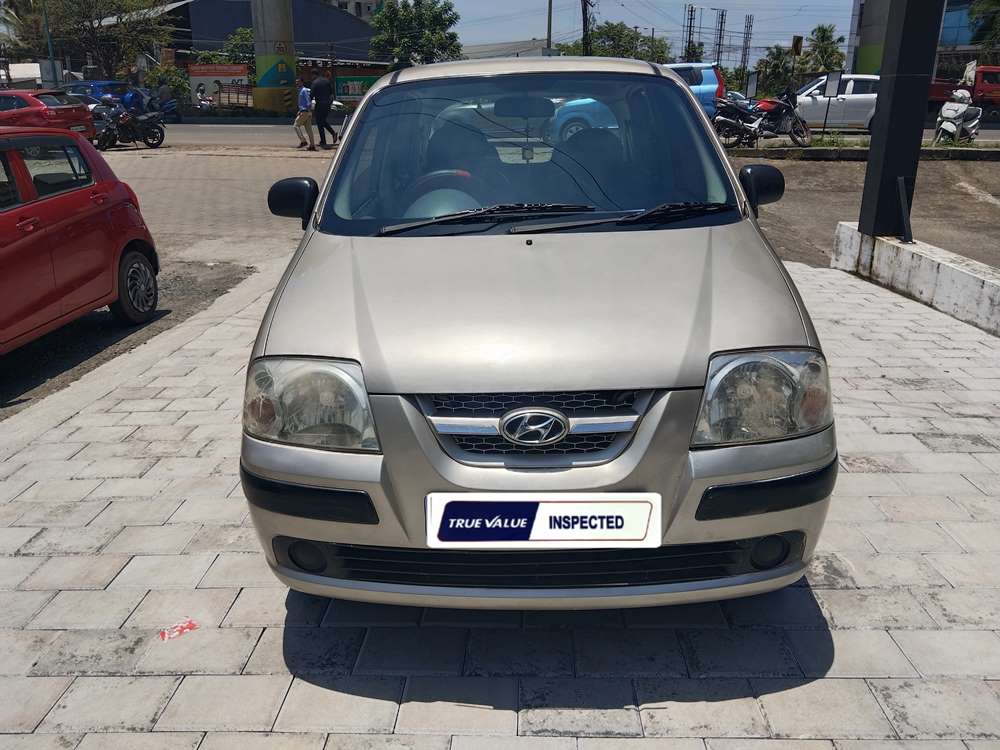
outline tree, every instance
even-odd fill
[[[369,44],[370,58],[396,60],[402,63],[425,64],[460,59],[462,50],[457,33],[452,30],[460,19],[451,0],[385,0],[375,13],[372,22],[375,33]]]
[[[156,90],[164,83],[168,84],[173,91],[176,98],[182,102],[189,102],[191,98],[190,83],[187,73],[171,65],[157,65],[146,71],[145,86],[155,94]]]
[[[791,87],[794,74],[794,56],[791,49],[776,44],[768,48],[764,56],[757,61],[756,68],[759,74],[759,90],[763,93],[779,93]]]
[[[703,42],[696,42],[692,41],[685,46],[683,58],[685,62],[703,62],[705,50],[705,46]]]
[[[170,27],[161,15],[160,0],[47,0],[50,34],[60,56],[67,53],[80,58],[90,56],[103,77],[114,78],[128,71],[139,53],[153,53],[170,39]],[[18,4],[14,51],[18,56],[39,58],[47,56],[47,43],[42,28],[42,12],[40,3],[22,0]]]
[[[251,85],[255,85],[256,79],[255,55],[253,29],[246,27],[240,27],[227,37],[219,51],[201,51],[196,54],[196,62],[200,64],[244,64],[248,66],[248,74]]]
[[[845,62],[845,54],[840,47],[846,41],[844,36],[836,36],[836,29],[834,24],[820,24],[813,29],[806,41],[808,46],[799,63],[800,70],[810,72],[825,72],[843,70]]]
[[[971,5],[969,17],[975,31],[974,40],[981,43],[985,52],[990,53],[1000,48],[1000,0],[977,0]]]
[[[664,39],[650,37],[623,23],[604,22],[592,30],[591,35],[592,55],[606,57],[634,58],[657,63],[672,62],[669,43]],[[557,47],[563,55],[583,55],[582,39],[570,43],[558,44]]]

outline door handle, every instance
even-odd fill
[[[846,101],[848,97],[844,96],[838,96],[837,99],[839,101]]]
[[[103,205],[108,199],[108,194],[95,192],[90,195],[92,201],[99,205]]]
[[[40,224],[40,219],[36,217],[31,217],[27,218],[24,218],[18,221],[15,226],[19,230],[26,233],[34,231]]]

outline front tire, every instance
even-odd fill
[[[739,130],[727,124],[716,124],[716,130],[720,140],[726,149],[732,149],[738,147],[743,140],[743,135]]]
[[[146,146],[153,149],[158,148],[162,145],[165,139],[165,130],[162,125],[156,124],[147,129],[143,134],[142,138]]]
[[[151,261],[146,255],[136,250],[128,250],[124,254],[119,265],[118,276],[118,299],[109,306],[112,314],[121,323],[128,326],[136,326],[149,322],[155,315],[158,302],[158,287],[155,270]]]
[[[811,146],[812,140],[812,135],[811,130],[808,125],[804,120],[797,118],[792,124],[789,135],[793,143],[798,146],[803,148]]]
[[[578,119],[574,119],[565,124],[560,131],[560,141],[564,143],[579,132],[590,128],[590,126],[587,122]]]

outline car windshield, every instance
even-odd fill
[[[385,228],[413,222],[414,234],[509,231],[511,222],[553,222],[552,214],[626,215],[664,204],[735,204],[731,181],[685,90],[670,78],[636,74],[582,73],[535,74],[439,79],[390,86],[377,94],[360,111],[347,139],[320,224],[321,231],[346,235],[375,235]],[[718,225],[739,220],[739,213],[690,213],[684,220]],[[470,211],[468,221],[453,217],[442,223],[420,221]],[[610,222],[589,231],[624,231],[627,227]],[[525,203],[527,219],[515,209]],[[503,210],[472,213],[490,206]]]

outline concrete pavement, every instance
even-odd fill
[[[809,579],[774,595],[688,607],[589,613],[458,612],[361,605],[290,594],[266,571],[238,484],[239,415],[246,355],[281,265],[276,259],[207,309],[3,423],[0,441],[0,748],[198,748],[574,750],[813,750],[997,750],[1000,730],[1000,339],[835,270],[790,266],[827,348],[833,375],[843,471]]]

